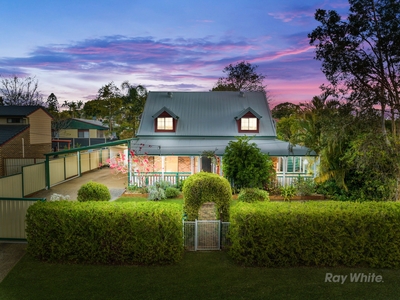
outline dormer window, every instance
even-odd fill
[[[171,117],[158,117],[157,120],[157,130],[173,130],[173,118]]]
[[[167,108],[165,107],[164,107],[154,115],[152,116],[155,120],[154,125],[155,123],[155,132],[175,132],[176,130],[177,121],[179,117]]]
[[[259,121],[262,117],[249,107],[241,112],[241,113],[234,118],[237,120],[238,132],[241,133],[259,133]]]

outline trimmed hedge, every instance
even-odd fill
[[[179,205],[171,204],[167,205],[153,202],[124,203],[106,202],[73,202],[61,201],[59,202],[39,202],[29,207],[26,218],[27,228],[26,227],[28,245],[27,250],[31,255],[43,261],[58,262],[115,264],[168,264],[177,262],[181,260],[183,253],[182,222],[182,210]]]
[[[392,202],[365,202],[361,203],[329,201],[325,202],[283,203],[258,202],[254,203],[239,203],[231,209],[230,239],[232,243],[229,254],[239,263],[248,266],[282,267],[303,265],[308,266],[367,266],[376,268],[395,267],[400,267],[400,203]]]
[[[247,202],[249,203],[259,201],[270,201],[269,195],[267,191],[256,188],[242,188],[238,196],[238,200],[243,202]]]
[[[183,190],[185,206],[185,210],[190,221],[197,219],[199,210],[202,204],[208,202],[213,202],[216,204],[218,217],[223,221],[229,221],[230,202],[232,199],[232,192],[231,187],[227,179],[214,173],[200,172],[190,176],[184,181]]]

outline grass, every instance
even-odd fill
[[[179,264],[168,266],[116,266],[52,264],[40,262],[27,255],[18,263],[0,285],[0,299],[42,299],[196,299],[398,299],[400,291],[399,278],[400,270],[353,268],[311,268],[307,267],[270,269],[266,268],[243,268],[232,262],[226,252],[217,251],[213,252],[186,252],[183,260]],[[343,284],[337,283],[325,283],[325,273],[348,275],[352,273],[374,273],[383,277],[383,283],[352,283],[348,281]]]

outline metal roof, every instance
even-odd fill
[[[276,137],[275,125],[273,121],[266,97],[263,92],[245,92],[242,97],[239,92],[211,92],[174,92],[170,95],[166,92],[149,92],[144,109],[137,136],[139,137],[154,136],[163,137],[167,136],[184,137],[232,137],[245,135],[245,133],[239,133],[235,118],[249,108],[253,111],[260,117],[259,133],[254,134],[257,136],[270,137]],[[159,112],[163,107],[167,107],[171,111],[178,117],[176,132],[155,132],[153,116]]]
[[[197,156],[200,155],[205,151],[215,151],[215,154],[219,155],[223,155],[226,147],[230,141],[235,141],[235,139],[223,138],[224,137],[216,138],[197,137],[189,138],[181,138],[167,137],[163,138],[153,137],[155,138],[150,137],[146,138],[139,138],[131,141],[131,149],[135,151],[138,155],[142,154],[155,155]],[[254,142],[261,151],[272,156],[315,156],[315,152],[310,152],[309,148],[292,145],[286,142],[272,138],[259,138],[255,137],[250,140],[250,144]]]
[[[2,145],[16,136],[20,133],[24,131],[25,129],[29,128],[29,125],[0,125],[0,145]]]
[[[34,112],[39,109],[42,109],[51,117],[47,110],[40,106],[0,106],[0,116],[3,117],[24,117],[28,116]]]
[[[103,124],[101,121],[95,120],[86,119],[72,118],[68,124],[67,129],[90,129],[107,130],[109,127]]]

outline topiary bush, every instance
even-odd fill
[[[167,187],[165,190],[165,194],[166,198],[174,198],[178,197],[180,193],[179,189],[172,187]]]
[[[167,198],[164,190],[157,184],[156,185],[150,186],[146,189],[148,189],[148,199],[152,201],[157,201],[162,200]]]
[[[99,183],[91,181],[87,183],[82,185],[78,191],[78,193],[77,200],[81,202],[92,201],[108,201],[111,199],[111,195],[109,190],[106,185]]]
[[[183,186],[184,202],[184,206],[189,220],[194,220],[198,218],[198,212],[202,204],[206,202],[214,202],[217,207],[217,216],[223,221],[229,221],[230,202],[232,198],[232,192],[231,187],[227,179],[214,173],[201,172],[190,176],[186,179]]]
[[[270,201],[268,192],[265,191],[257,188],[242,188],[238,196],[238,200],[243,202],[247,202],[249,203],[259,201]]]

